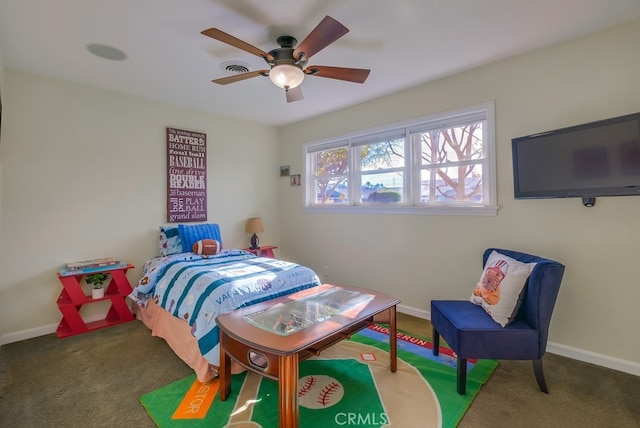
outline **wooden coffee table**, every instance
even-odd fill
[[[324,284],[303,291],[217,316],[217,323],[220,330],[220,400],[225,401],[231,392],[231,357],[246,369],[279,382],[279,395],[280,427],[297,428],[299,419],[298,402],[298,362],[318,354],[323,350],[373,323],[374,316],[384,313],[388,314],[390,355],[390,371],[395,372],[397,368],[396,327],[396,305],[401,302],[392,296],[376,291],[353,287]]]

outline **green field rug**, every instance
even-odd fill
[[[439,357],[432,356],[432,342],[398,332],[398,369],[394,374],[389,371],[388,329],[383,326],[373,325],[300,364],[298,397],[301,428],[320,428],[354,426],[362,428],[392,426],[401,428],[456,427],[484,383],[488,380],[498,363],[493,360],[468,361],[466,396],[458,395],[456,389],[456,359],[451,350],[442,346]],[[142,396],[140,400],[155,423],[159,428],[188,427],[274,428],[278,426],[278,386],[276,382],[251,373],[233,374],[231,395],[225,402],[218,400],[218,379],[203,385],[195,379],[195,374]]]

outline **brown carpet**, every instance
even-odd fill
[[[147,328],[138,321],[128,323],[60,340],[53,334],[2,346],[0,350],[0,427],[115,427],[122,426],[155,427],[139,400],[140,396],[191,374],[190,369],[176,357],[163,340],[152,336]],[[475,427],[640,427],[640,377],[627,374],[547,353],[544,359],[546,380],[550,390],[549,395],[539,392],[530,362],[502,361],[469,409],[460,424],[460,428]],[[428,321],[398,313],[398,327],[416,336],[431,337],[431,328]],[[419,420],[414,427],[422,427]]]

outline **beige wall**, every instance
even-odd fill
[[[0,101],[1,103],[3,100],[4,76],[3,55],[2,48],[2,44],[0,40]],[[0,224],[1,226],[2,208],[2,192],[1,194],[2,188],[2,160],[0,156]],[[2,131],[0,125],[0,147],[2,142]]]
[[[0,40],[0,99],[2,95],[2,91],[4,84],[4,75],[3,56],[2,44]]]
[[[166,153],[165,130],[167,126],[206,133],[208,140],[208,221],[220,223],[224,245],[231,247],[247,246],[249,237],[244,233],[245,218],[258,215],[263,217],[266,231],[262,236],[265,242],[278,236],[277,203],[279,164],[275,129],[267,126],[214,117],[209,114],[7,69],[5,73],[4,108],[0,154],[2,165],[2,212],[0,227],[0,336],[59,323],[60,316],[55,303],[61,288],[56,276],[57,269],[69,261],[108,256],[120,257],[136,266],[129,279],[138,280],[144,262],[158,251],[157,227],[166,221]]]
[[[636,339],[640,320],[637,309],[640,298],[640,278],[638,274],[640,231],[640,197],[598,198],[595,208],[585,208],[579,199],[553,200],[514,200],[510,138],[586,122],[640,111],[640,56],[636,54],[640,41],[640,22],[559,46],[530,53],[463,73],[341,111],[285,127],[281,131],[281,159],[283,164],[291,164],[292,173],[303,172],[303,144],[309,141],[492,100],[496,107],[498,215],[494,217],[401,215],[309,214],[302,209],[303,187],[288,187],[288,183],[281,182],[281,225],[283,232],[281,243],[286,255],[295,254],[300,261],[319,270],[328,282],[364,286],[393,293],[406,305],[427,313],[431,299],[467,299],[480,274],[482,250],[490,246],[503,247],[541,255],[564,262],[567,267],[551,326],[550,340],[567,355],[575,349],[601,354],[633,362],[640,368],[640,341]]]

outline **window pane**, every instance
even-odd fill
[[[361,146],[361,157],[362,155],[361,167],[362,171],[369,171],[390,168],[404,167],[405,158],[404,138],[385,141]]]
[[[315,204],[346,204],[348,201],[348,188],[346,176],[333,179],[321,179],[317,180],[316,193],[316,197]]]
[[[361,178],[362,181],[361,186],[362,203],[368,204],[372,203],[381,204],[394,204],[403,202],[403,191],[404,181],[402,172],[387,172],[383,173],[363,174]]]
[[[337,175],[344,175],[348,173],[349,158],[348,157],[348,150],[345,146],[341,148],[321,151],[315,154],[315,162],[316,176],[323,177]]]
[[[477,164],[445,168],[423,169],[421,172],[421,181],[420,200],[422,203],[445,202],[483,202],[482,185],[482,165]],[[458,177],[463,177],[460,181]]]
[[[484,159],[483,148],[483,138],[482,122],[467,125],[424,132],[414,134],[414,138],[420,138],[421,156],[421,165],[429,165],[473,160]]]

